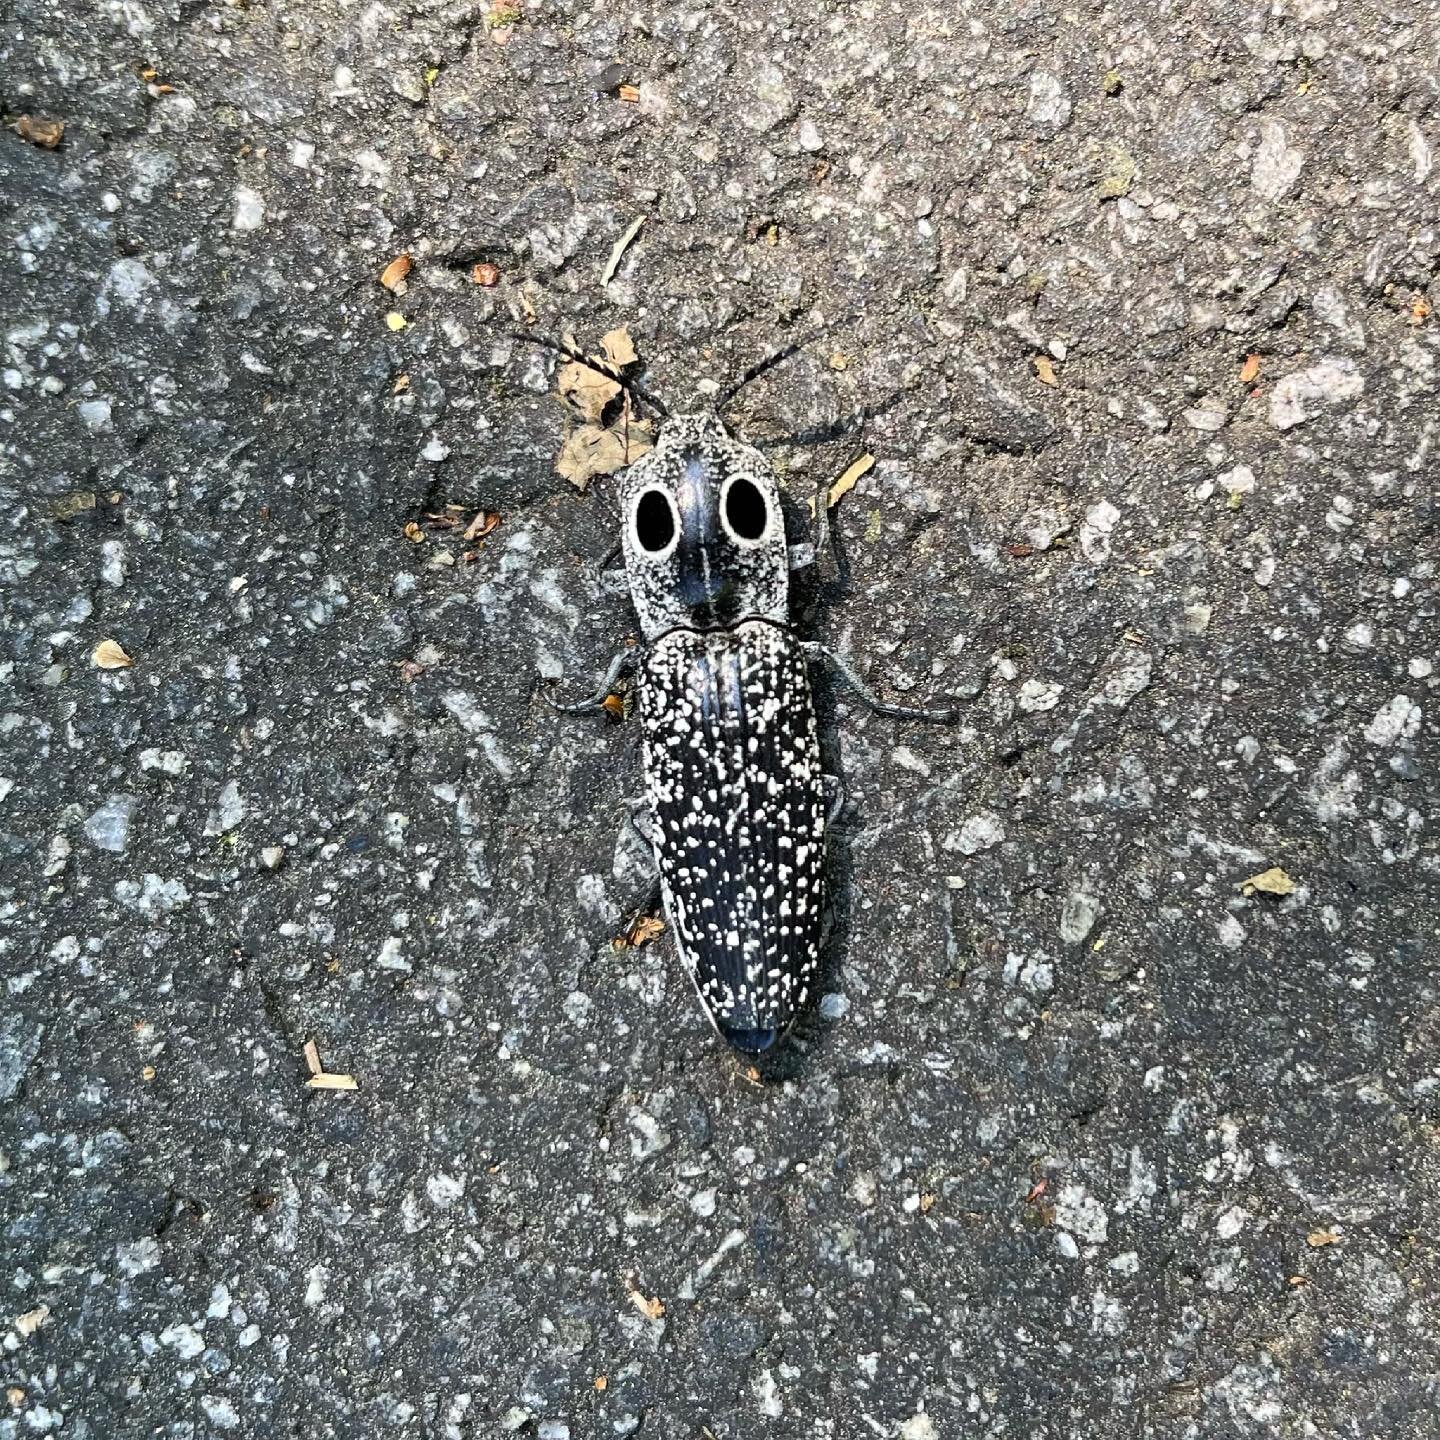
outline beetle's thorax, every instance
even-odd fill
[[[673,417],[665,423],[656,447],[627,470],[622,487],[623,545],[631,594],[647,640],[678,628],[702,630],[729,629],[746,619],[767,619],[784,624],[788,615],[788,563],[779,489],[773,471],[759,451],[732,438],[718,417],[706,412]]]

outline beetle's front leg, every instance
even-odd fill
[[[553,699],[546,688],[542,687],[539,693],[552,708],[560,714],[581,714],[604,708],[604,703],[622,676],[635,666],[638,650],[626,649],[619,652],[613,657],[598,691],[592,696],[580,701],[565,703]]]
[[[803,648],[809,658],[828,662],[862,702],[875,713],[893,719],[949,724],[958,721],[958,711],[952,707],[941,709],[928,709],[894,705],[880,700],[841,657],[818,642],[803,642]]]

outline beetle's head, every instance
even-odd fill
[[[788,602],[788,568],[784,521],[778,486],[769,464],[757,450],[732,438],[716,415],[699,413],[673,417],[664,424],[657,446],[627,470],[622,488],[623,545],[631,593],[647,639],[679,626],[704,630],[727,627],[749,616],[785,622]]]

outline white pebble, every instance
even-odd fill
[[[265,208],[263,199],[258,192],[248,187],[237,188],[235,196],[235,206],[232,226],[235,230],[245,232],[258,230],[264,222]]]

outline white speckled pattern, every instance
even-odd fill
[[[819,961],[826,806],[808,676],[801,645],[787,630],[767,621],[747,621],[728,632],[673,631],[654,644],[645,662],[641,701],[647,779],[661,841],[659,859],[667,906],[679,949],[710,1015],[724,1031],[784,1031],[812,989]]]

